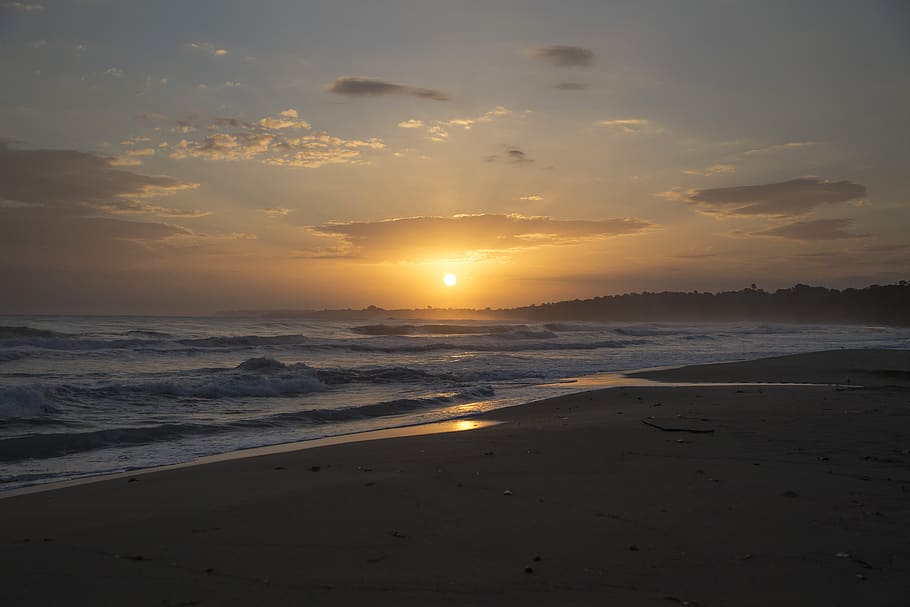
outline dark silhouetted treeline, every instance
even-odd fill
[[[891,285],[874,285],[860,289],[851,288],[840,290],[798,284],[794,287],[770,292],[754,288],[718,293],[696,292],[646,292],[534,305],[510,310],[517,317],[533,320],[605,320],[628,321],[723,321],[746,320],[805,323],[836,323],[910,326],[910,282],[902,281]]]
[[[815,324],[860,324],[910,326],[910,282],[901,280],[898,284],[839,290],[799,284],[791,288],[768,292],[755,287],[725,292],[644,292],[542,304],[508,309],[455,309],[449,308],[389,309],[373,306],[361,309],[309,310],[242,310],[217,313],[226,316],[242,316],[276,318],[305,318],[327,320],[436,320],[469,319],[497,320],[501,319],[550,321],[555,320],[571,320],[685,322],[699,321],[712,322],[745,320]]]

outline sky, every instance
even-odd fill
[[[773,289],[804,283],[841,288],[910,280],[910,5],[903,0],[766,2],[735,0],[649,1],[267,1],[0,0],[0,313],[198,314],[235,309],[505,307],[639,291]],[[458,277],[453,287],[441,280],[450,272]]]

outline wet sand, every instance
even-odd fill
[[[649,373],[647,377],[672,381],[779,381],[833,384],[816,386],[639,387],[590,391],[492,412],[481,418],[505,422],[475,430],[342,444],[156,472],[0,499],[0,568],[6,605],[684,605],[902,605],[910,594],[910,351],[838,351],[727,365],[712,365]]]

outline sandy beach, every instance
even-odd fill
[[[816,386],[700,386],[615,388],[585,392],[488,413],[480,419],[504,422],[474,430],[334,445],[130,476],[0,499],[0,567],[5,605],[691,605],[905,605],[910,594],[910,352],[841,350],[743,363],[708,365],[640,374],[647,378],[678,382],[799,382]]]

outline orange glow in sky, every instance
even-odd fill
[[[910,179],[898,159],[905,157],[906,100],[910,95],[910,37],[906,36],[907,10],[902,3],[849,3],[832,13],[821,0],[775,5],[694,0],[654,12],[648,3],[570,2],[557,20],[551,2],[508,0],[466,9],[460,3],[366,2],[236,3],[215,21],[205,3],[186,3],[175,31],[159,2],[0,2],[0,91],[0,313],[205,314],[224,309],[505,307],[639,291],[736,290],[754,283],[769,291],[801,282],[840,288],[903,280],[910,262]],[[861,128],[843,116],[866,116],[874,106],[877,127]],[[715,39],[691,32],[715,32],[730,43],[718,54]]]

